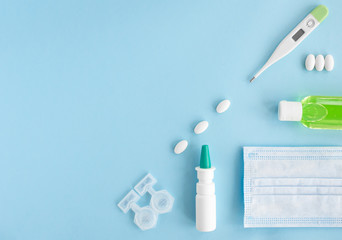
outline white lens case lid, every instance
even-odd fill
[[[135,191],[131,190],[118,204],[118,207],[125,213],[127,213],[132,207],[134,202],[135,204],[140,198],[140,197]]]
[[[157,180],[149,173],[134,187],[135,191],[141,195],[142,196],[150,189],[148,188],[152,188],[152,187],[156,182],[157,184]]]

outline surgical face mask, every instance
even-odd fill
[[[118,203],[118,207],[126,214],[130,209],[135,213],[134,220],[135,224],[142,230],[147,230],[152,228],[156,226],[159,214],[167,213],[171,211],[173,206],[174,198],[165,190],[158,191],[154,190],[153,185],[158,181],[150,174],[148,174],[133,188],[137,191],[132,190]],[[148,192],[151,196],[150,204],[144,207],[140,207],[136,202],[141,198],[136,192],[138,192],[142,196]]]
[[[342,147],[244,147],[244,198],[245,208],[244,227],[342,227]]]

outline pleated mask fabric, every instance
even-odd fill
[[[245,208],[244,217],[244,227],[342,227],[342,147],[244,147],[244,204]]]

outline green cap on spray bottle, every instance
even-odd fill
[[[201,153],[200,164],[200,168],[205,168],[203,169],[210,168],[211,168],[211,164],[209,152],[209,148],[208,145],[202,145]]]

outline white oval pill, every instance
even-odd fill
[[[325,63],[325,61],[323,55],[317,55],[316,58],[315,67],[317,71],[322,71],[324,67]]]
[[[195,126],[194,130],[195,134],[200,134],[204,132],[208,127],[209,123],[206,121],[202,121],[200,122]]]
[[[188,145],[188,141],[186,140],[180,140],[182,141],[178,142],[174,148],[174,152],[175,154],[179,154],[185,151]]]
[[[328,71],[332,71],[334,67],[334,60],[333,56],[329,54],[329,56],[328,54],[325,58],[325,69]]]
[[[222,101],[217,105],[216,109],[217,113],[222,113],[226,111],[230,106],[231,102],[228,100],[224,100]]]
[[[315,65],[315,56],[313,54],[309,54],[306,59],[305,62],[305,66],[308,71],[312,71],[314,69]]]

